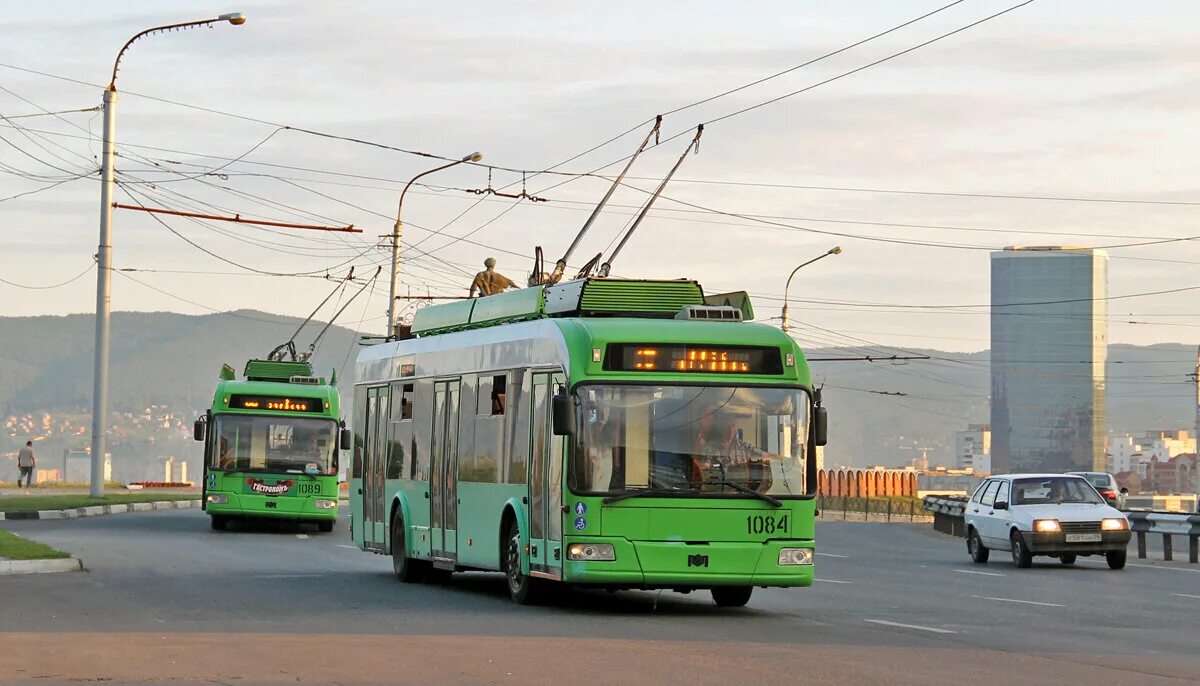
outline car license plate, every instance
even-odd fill
[[[1099,533],[1081,533],[1077,534],[1066,534],[1065,541],[1069,543],[1098,542],[1102,541],[1102,535]]]

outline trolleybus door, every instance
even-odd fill
[[[432,556],[436,559],[456,560],[457,496],[456,490],[458,451],[460,380],[435,382],[435,391],[431,459],[431,522]]]
[[[535,373],[533,377],[532,391],[531,434],[529,492],[530,547],[529,554],[531,570],[557,578],[561,576],[562,506],[562,479],[565,437],[553,435],[551,400],[559,385],[565,383],[562,373]]]
[[[385,387],[368,388],[364,430],[365,449],[361,475],[363,496],[362,503],[361,536],[367,548],[382,547],[384,525],[381,513],[383,509],[383,467],[386,459],[387,396],[389,388]]]

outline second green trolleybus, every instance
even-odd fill
[[[744,606],[755,587],[811,586],[813,577],[816,447],[824,444],[825,418],[804,357],[792,339],[774,327],[753,322],[748,298],[705,297],[697,282],[582,279],[420,309],[406,339],[366,347],[357,358],[350,482],[351,536],[360,549],[392,556],[395,573],[404,582],[460,570],[502,570],[514,602],[531,603],[552,583],[615,589],[709,590],[718,606]]]

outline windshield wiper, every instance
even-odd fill
[[[783,502],[769,495],[754,490],[738,483],[726,480],[710,480],[703,482],[703,485],[714,485],[725,486],[760,499],[765,501],[777,508],[783,506]]]
[[[604,505],[628,499],[642,497],[651,497],[678,493],[682,489],[657,488],[659,489],[650,489],[628,490],[608,497],[603,500]]]

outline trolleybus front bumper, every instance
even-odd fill
[[[209,492],[205,510],[212,515],[313,520],[311,521],[336,520],[338,512],[338,501],[336,497],[303,496],[268,496],[262,495]],[[318,507],[318,501],[333,503],[333,507]]]
[[[809,539],[770,540],[763,542],[720,542],[698,543],[666,541],[634,541],[613,537],[564,537],[564,550],[569,552],[563,563],[563,581],[571,584],[648,588],[701,588],[726,585],[741,585],[783,587],[811,586],[813,582],[813,541]],[[571,560],[570,553],[571,543],[602,544],[612,545],[614,560]],[[807,564],[780,564],[797,558],[807,558]],[[804,548],[808,552],[798,556],[786,551]]]

